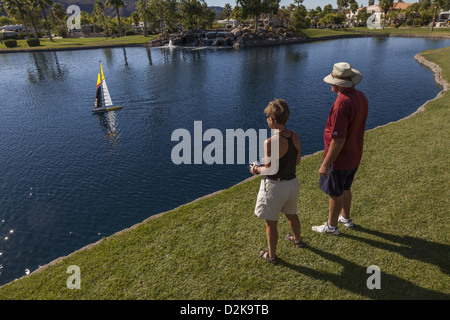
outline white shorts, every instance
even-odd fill
[[[274,180],[264,177],[261,181],[260,187],[255,208],[255,214],[263,219],[275,221],[279,220],[280,212],[287,214],[297,214],[297,209],[299,186],[299,182],[297,178],[289,180],[284,180],[280,181]]]

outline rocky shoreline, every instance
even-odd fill
[[[172,34],[168,36],[155,38],[148,42],[149,47],[179,46],[184,47],[235,47],[266,46],[305,42],[306,38],[288,31],[286,28],[258,28],[256,32],[248,27],[236,28],[229,31],[223,30],[205,31],[207,30],[191,31],[187,31],[176,34]]]

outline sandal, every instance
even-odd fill
[[[265,260],[274,265],[278,264],[278,260],[276,255],[274,258],[270,258],[269,256],[269,252],[266,250],[261,250],[258,255],[261,258]]]
[[[294,243],[294,247],[295,246],[298,248],[302,248],[304,246],[304,242],[303,244],[302,240],[293,240],[295,239],[294,235],[290,234],[286,235],[285,235],[284,239],[288,241],[290,241]]]

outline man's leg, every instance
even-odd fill
[[[337,227],[338,223],[339,214],[340,214],[343,207],[343,197],[342,195],[338,197],[334,196],[329,196],[329,212],[328,225],[332,227]]]
[[[343,202],[342,213],[342,217],[346,219],[350,219],[350,211],[351,207],[352,195],[351,190],[344,190],[343,195]]]

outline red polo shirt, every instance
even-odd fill
[[[339,94],[330,112],[324,132],[325,157],[328,151],[332,138],[340,138],[347,139],[341,152],[333,163],[334,170],[350,170],[356,168],[359,164],[361,160],[363,149],[364,135],[366,122],[368,111],[368,101],[363,92],[355,89],[350,89]]]

